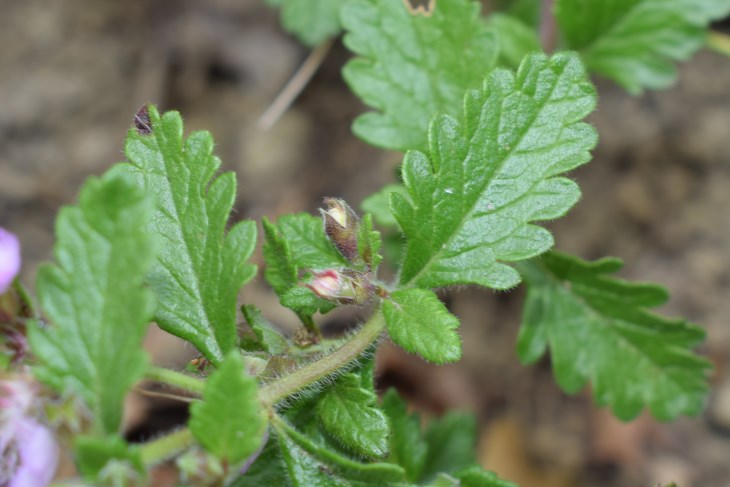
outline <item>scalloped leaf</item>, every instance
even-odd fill
[[[368,370],[363,370],[348,373],[336,379],[335,383],[323,393],[317,404],[317,415],[325,431],[334,437],[347,449],[353,451],[364,458],[382,458],[388,453],[388,443],[389,427],[385,414],[377,407],[376,402],[377,397],[373,389],[372,372],[372,362]]]
[[[226,231],[226,226],[236,193],[236,176],[230,172],[214,177],[222,162],[212,154],[213,140],[209,132],[195,132],[183,141],[183,121],[177,112],[168,112],[161,116],[154,106],[148,106],[149,126],[145,130],[131,129],[126,140],[125,153],[129,162],[115,166],[115,171],[133,174],[146,193],[156,195],[157,203],[153,221],[147,230],[162,235],[162,250],[147,280],[160,299],[154,318],[163,330],[187,340],[215,364],[219,364],[227,352],[235,348],[238,342],[236,321],[237,299],[239,289],[255,275],[257,267],[246,262],[253,252],[256,242],[256,227],[253,221],[239,222]]]
[[[204,448],[227,464],[236,464],[257,450],[261,444],[267,424],[266,418],[267,413],[262,407],[258,397],[258,388],[256,379],[244,373],[244,362],[239,352],[234,350],[229,354],[221,365],[207,380],[202,400],[191,405],[189,428],[194,437],[202,444]]]
[[[686,60],[704,44],[709,22],[726,17],[730,10],[730,0],[556,0],[555,11],[559,26],[568,48],[580,51],[588,70],[612,79],[633,94],[639,94],[644,88],[660,89],[671,85],[677,77],[673,61]]]
[[[692,353],[691,348],[704,338],[704,330],[683,320],[662,318],[646,309],[662,305],[668,298],[667,290],[653,284],[633,283],[610,276],[623,266],[619,259],[605,258],[590,263],[574,256],[551,252],[538,259],[521,264],[520,268],[529,286],[518,341],[519,358],[525,363],[534,363],[550,347],[554,373],[561,388],[569,393],[576,393],[590,380],[596,401],[602,405],[608,405],[621,420],[633,419],[646,406],[660,420],[669,420],[682,414],[695,415],[701,411],[708,391],[707,372],[711,366],[708,360]]]
[[[434,293],[430,290],[413,288],[396,291],[383,301],[383,313],[389,335],[394,342],[409,352],[417,354],[429,361],[436,363],[444,363],[455,362],[461,358],[461,338],[455,330],[459,327],[459,320],[451,314]]]
[[[520,277],[514,268],[504,263],[526,259],[543,253],[553,245],[552,234],[531,222],[559,218],[579,200],[580,191],[573,181],[558,175],[587,162],[597,139],[594,128],[580,121],[594,109],[596,102],[595,90],[587,80],[582,64],[575,53],[558,53],[550,58],[538,53],[526,57],[516,74],[498,68],[487,79],[481,91],[472,90],[466,93],[464,123],[446,115],[435,116],[429,129],[430,154],[414,151],[406,154],[403,166],[403,179],[412,201],[397,194],[391,194],[391,209],[407,238],[406,253],[400,275],[401,285],[434,288],[462,284],[475,284],[496,289],[508,289],[519,283]]]
[[[154,259],[155,239],[146,229],[152,213],[152,202],[134,183],[133,178],[107,175],[100,179],[90,178],[80,191],[78,205],[62,208],[56,222],[57,242],[53,251],[58,264],[41,266],[38,274],[37,287],[41,305],[52,326],[41,328],[38,324],[29,327],[29,337],[33,353],[38,362],[33,367],[34,374],[42,381],[60,392],[73,392],[79,395],[93,413],[94,428],[97,435],[111,435],[117,433],[121,422],[124,396],[135,382],[143,376],[149,360],[141,345],[154,309],[154,295],[142,283]]]
[[[346,33],[344,44],[359,57],[349,62],[343,70],[343,75],[350,88],[369,106],[377,110],[358,116],[353,125],[354,133],[367,142],[376,146],[403,151],[428,148],[426,134],[429,121],[435,113],[459,114],[464,92],[470,88],[477,88],[489,71],[494,68],[497,58],[497,48],[495,36],[479,15],[480,5],[472,0],[438,0],[432,16],[412,15],[401,0],[347,0],[342,11],[342,20]]]

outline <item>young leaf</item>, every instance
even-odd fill
[[[281,22],[285,30],[295,35],[303,43],[311,47],[315,46],[339,34],[341,28],[339,15],[341,6],[343,0],[266,0],[269,5],[281,7]]]
[[[387,415],[392,431],[389,443],[389,454],[388,461],[403,467],[406,473],[406,480],[413,483],[419,479],[426,459],[428,446],[421,437],[420,420],[419,416],[415,414],[408,414],[406,402],[402,399],[394,389],[389,389],[382,398],[381,408]]]
[[[397,193],[404,197],[408,198],[408,194],[406,188],[401,184],[392,184],[385,186],[375,193],[369,196],[363,200],[361,207],[366,213],[371,213],[376,223],[382,227],[389,228],[398,228],[398,224],[391,212],[389,204],[390,194]]]
[[[621,85],[632,94],[639,94],[644,88],[657,89],[666,87],[674,81],[676,74],[672,61],[686,60],[703,45],[706,35],[706,28],[711,21],[723,18],[730,12],[730,0],[558,0],[555,5],[555,14],[568,48],[579,50],[589,70],[612,79]]]
[[[263,317],[260,309],[253,305],[243,305],[241,310],[247,323],[256,337],[246,341],[242,340],[242,348],[251,351],[262,350],[273,355],[279,355],[285,353],[289,348],[289,344],[285,337],[283,336]]]
[[[233,172],[212,178],[222,162],[212,154],[213,140],[209,132],[195,132],[184,142],[182,121],[178,112],[167,112],[161,117],[154,106],[148,106],[151,133],[133,129],[128,132],[125,150],[129,163],[116,166],[116,170],[134,174],[144,190],[157,196],[157,207],[149,231],[163,235],[163,247],[148,279],[159,298],[155,319],[161,328],[190,342],[215,364],[219,364],[227,352],[237,346],[236,317],[237,297],[240,287],[255,275],[256,266],[245,263],[255,249],[256,229],[253,221],[238,222],[226,233],[226,223],[236,195],[236,181]]]
[[[80,192],[78,206],[62,208],[56,223],[57,242],[54,249],[57,265],[44,265],[38,272],[37,287],[41,304],[52,325],[48,328],[28,327],[33,354],[39,360],[32,370],[39,379],[60,392],[72,391],[80,395],[93,413],[96,434],[109,435],[117,432],[121,421],[123,400],[130,387],[144,375],[149,359],[140,345],[155,308],[152,292],[143,286],[143,280],[154,258],[154,241],[146,228],[152,212],[152,203],[131,179],[107,175],[101,179],[90,178]]]
[[[611,257],[589,263],[573,256],[552,252],[539,259],[526,262],[520,268],[529,284],[517,349],[524,363],[534,363],[550,345],[554,372],[560,386],[568,393],[576,393],[590,379],[597,403],[610,406],[619,418],[628,420],[636,416],[645,404],[658,419],[667,420],[682,414],[694,415],[700,413],[708,390],[707,377],[708,361],[692,353],[689,349],[704,337],[704,332],[696,326],[681,320],[666,319],[650,312],[647,308],[659,306],[667,300],[667,291],[656,285],[631,283],[609,276],[623,267],[620,260]]]
[[[372,374],[368,383],[363,384],[363,371],[348,373],[338,378],[333,386],[327,389],[319,401],[317,407],[318,418],[326,431],[340,442],[347,448],[366,458],[382,458],[388,453],[388,443],[389,427],[385,414],[375,405],[377,397],[373,391]]]
[[[358,253],[366,265],[368,270],[375,274],[379,265],[383,257],[379,254],[382,243],[380,232],[373,230],[372,215],[365,214],[360,223],[358,239]]]
[[[74,455],[79,471],[85,479],[97,485],[112,485],[100,479],[100,473],[108,470],[111,463],[116,464],[113,472],[108,472],[120,476],[127,482],[137,476],[139,481],[145,477],[145,469],[139,447],[132,445],[128,445],[120,436],[108,436],[103,438],[84,436],[79,436],[74,441]],[[119,478],[103,480],[121,480]]]
[[[282,305],[293,310],[303,318],[305,322],[309,322],[309,318],[319,311],[321,314],[325,314],[336,307],[335,303],[319,297],[314,292],[307,288],[303,287],[293,287],[284,293],[281,297],[280,301]]]
[[[414,288],[396,291],[392,293],[389,299],[383,301],[383,312],[389,334],[394,343],[402,347],[408,352],[417,354],[429,361],[436,363],[444,363],[457,361],[461,356],[461,339],[455,330],[459,325],[459,320],[451,314],[432,291]]]
[[[290,477],[291,486],[306,487],[318,485],[333,486],[345,486],[354,485],[377,486],[390,485],[403,480],[404,472],[400,466],[384,463],[361,463],[347,458],[316,444],[280,420],[276,422],[277,436],[282,454],[289,471],[296,474]]]
[[[536,30],[528,26],[518,19],[509,15],[497,13],[494,13],[488,17],[488,25],[495,31],[499,46],[499,64],[511,68],[517,68],[524,57],[528,54],[534,52],[542,52],[542,48]]]
[[[478,466],[472,466],[454,474],[459,481],[459,487],[519,487],[514,483],[500,479],[495,473],[485,470]]]
[[[306,270],[316,270],[345,267],[346,262],[324,233],[322,220],[309,214],[302,213],[293,215],[284,215],[274,224],[263,218],[265,240],[263,252],[266,263],[265,278],[280,297],[283,305],[294,310],[307,322],[318,308],[324,313],[334,308],[333,303],[319,298],[309,290],[297,286],[299,271]]]
[[[190,409],[190,431],[206,450],[230,464],[236,464],[257,450],[261,444],[266,426],[266,413],[261,406],[257,396],[258,389],[256,379],[245,374],[242,356],[234,349],[226,358],[220,367],[208,378],[202,400],[193,404]]]
[[[476,443],[476,421],[473,415],[469,414],[452,412],[429,424],[424,435],[428,448],[428,452],[421,478],[423,482],[433,478],[439,473],[453,474],[463,469],[470,467],[477,462],[474,454]]]
[[[482,91],[469,91],[466,96],[464,124],[445,114],[434,117],[429,131],[430,157],[414,150],[406,155],[403,167],[403,179],[413,201],[391,194],[391,208],[408,240],[400,279],[402,284],[428,288],[470,283],[500,289],[511,288],[521,281],[517,271],[504,263],[526,259],[546,251],[553,245],[552,234],[530,222],[559,218],[580,198],[579,188],[572,180],[556,176],[588,161],[597,138],[594,129],[580,120],[595,108],[596,99],[594,87],[588,82],[578,56],[572,53],[559,53],[550,58],[538,53],[526,57],[516,75],[501,69],[495,70],[486,80]]]
[[[497,48],[494,35],[479,16],[480,4],[471,0],[438,0],[432,16],[411,15],[402,1],[388,0],[347,0],[343,7],[342,19],[346,34],[344,42],[348,48],[360,57],[348,62],[343,71],[343,75],[350,88],[368,105],[378,110],[358,116],[353,126],[354,133],[367,142],[377,146],[403,151],[410,149],[427,149],[426,133],[428,124],[434,113],[458,114],[465,89],[478,87],[486,75],[496,64]]]

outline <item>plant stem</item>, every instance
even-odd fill
[[[708,48],[716,52],[725,56],[730,57],[730,35],[720,32],[712,30],[708,34],[706,40],[706,44]]]
[[[145,374],[145,378],[151,380],[163,383],[197,394],[202,394],[206,382],[185,374],[161,367],[150,367]]]
[[[540,16],[539,34],[541,43],[545,52],[550,53],[555,50],[557,37],[556,22],[553,12],[553,8],[554,0],[543,0],[541,5]]]
[[[194,441],[192,434],[188,428],[183,428],[146,443],[141,446],[141,454],[143,463],[147,466],[152,466],[168,460],[183,450],[193,445]]]
[[[296,393],[329,376],[353,361],[365,351],[379,336],[384,329],[385,323],[381,310],[378,310],[342,347],[316,361],[301,368],[261,388],[259,396],[267,408],[291,395]]]
[[[264,129],[268,129],[272,127],[285,112],[301,92],[315,73],[325,58],[332,45],[334,40],[330,39],[317,46],[311,53],[299,69],[289,81],[273,102],[261,116],[258,121],[258,125]]]

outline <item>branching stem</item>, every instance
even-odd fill
[[[205,385],[204,381],[176,371],[159,367],[150,367],[145,374],[145,378],[151,380],[163,383],[200,395],[203,391]]]

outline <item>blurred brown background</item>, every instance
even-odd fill
[[[464,288],[443,297],[463,322],[465,357],[459,365],[432,367],[387,345],[379,352],[381,386],[397,386],[428,417],[452,408],[473,410],[481,420],[480,458],[485,465],[524,487],[647,486],[673,481],[684,487],[723,486],[730,483],[730,326],[730,224],[730,60],[704,51],[680,67],[679,81],[672,89],[633,98],[611,83],[599,81],[600,106],[592,119],[601,137],[593,162],[573,174],[583,187],[584,199],[567,217],[553,224],[558,248],[590,259],[612,254],[626,260],[625,278],[656,281],[670,288],[673,300],[661,311],[688,318],[705,326],[710,336],[703,350],[715,363],[714,390],[705,415],[662,425],[646,415],[627,425],[616,420],[605,410],[594,408],[589,391],[572,398],[560,393],[552,377],[548,359],[528,369],[519,365],[514,351],[522,294]],[[235,170],[240,178],[236,218],[274,217],[284,212],[315,211],[324,196],[342,196],[355,205],[383,184],[392,181],[400,155],[370,148],[350,134],[350,123],[364,108],[343,84],[339,71],[349,56],[338,40],[302,96],[270,131],[261,130],[256,121],[309,52],[279,28],[277,13],[258,0],[171,1],[44,0],[0,0],[0,225],[18,233],[24,246],[24,281],[30,285],[39,262],[50,258],[54,215],[61,205],[73,202],[80,184],[89,174],[99,174],[122,157],[123,137],[137,108],[147,101],[182,112],[187,130],[208,129],[213,133],[226,170]],[[137,397],[130,399],[129,430],[135,439],[178,421],[185,413],[173,404]],[[244,288],[241,299],[259,305],[273,321],[290,330],[295,316],[279,307],[274,295],[259,278]],[[180,366],[195,355],[194,350],[160,334],[152,332],[147,344],[159,364]],[[321,323],[331,330],[346,325],[351,318],[347,312],[325,317]]]

